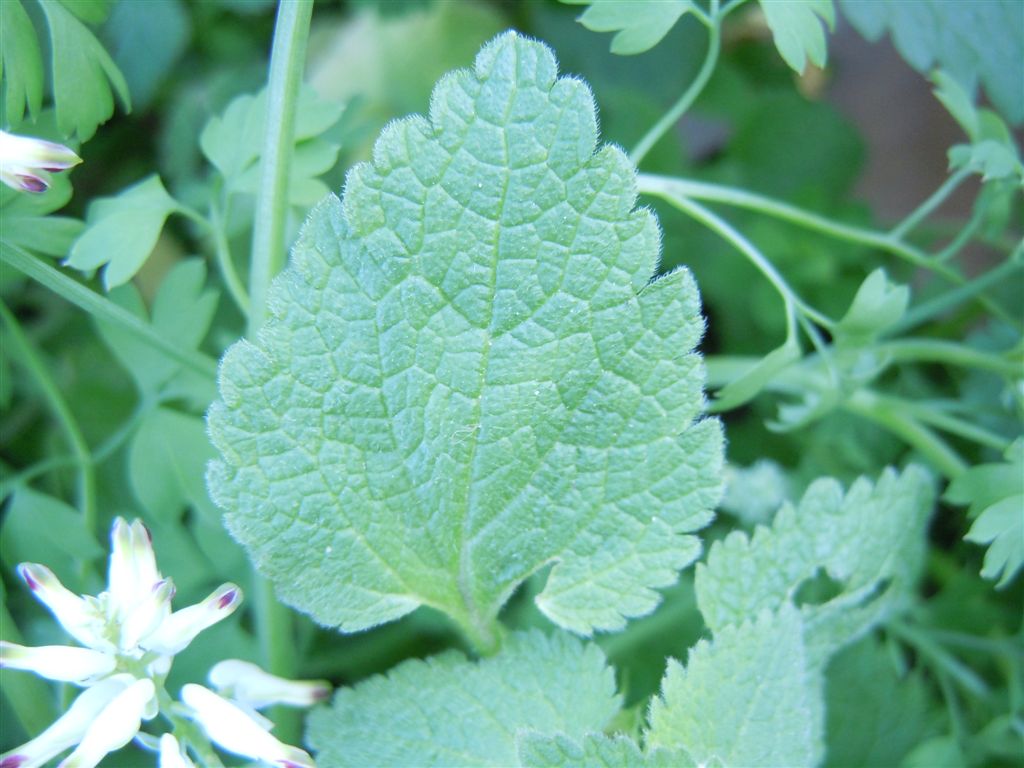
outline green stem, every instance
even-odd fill
[[[903,622],[892,622],[886,626],[891,633],[912,647],[939,669],[943,670],[966,691],[980,698],[989,696],[989,689],[985,681],[953,655],[947,651],[926,632]]]
[[[994,449],[1002,453],[1007,449],[1010,443],[1007,439],[990,431],[938,410],[901,398],[876,394],[877,399],[889,409],[902,411],[921,422],[962,438]]]
[[[981,227],[989,206],[982,203],[977,205],[969,221],[955,234],[947,245],[934,256],[935,260],[939,262],[947,262],[956,256],[970,241]]]
[[[850,412],[873,421],[894,434],[916,449],[946,477],[954,478],[967,469],[966,463],[944,440],[905,411],[893,405],[869,390],[862,389],[855,392],[844,402],[843,407]]]
[[[1011,257],[992,269],[953,289],[930,300],[911,308],[895,325],[886,330],[886,335],[897,335],[916,327],[932,319],[979,295],[989,288],[1006,280],[1015,272],[1024,266],[1024,261]]]
[[[245,317],[249,317],[250,307],[250,299],[243,283],[238,275],[224,230],[224,219],[218,207],[214,203],[210,209],[210,219],[207,223],[213,240],[216,262],[230,294],[236,305]]]
[[[151,325],[47,264],[29,254],[18,246],[0,239],[0,255],[3,261],[96,318],[117,325],[157,348],[181,364],[210,380],[216,377],[217,364],[214,360],[195,350],[185,349],[161,336]]]
[[[721,203],[766,214],[791,223],[844,241],[858,243],[884,251],[903,259],[914,265],[936,271],[952,282],[962,282],[962,278],[949,267],[937,263],[922,251],[888,234],[840,223],[815,213],[754,193],[726,186],[677,178],[646,174],[639,174],[638,179],[639,192],[672,201],[677,198],[690,198]]]
[[[294,142],[295,111],[300,87],[313,4],[312,0],[281,0],[276,19],[267,90],[267,112],[261,164],[261,181],[256,203],[250,278],[250,305],[248,335],[252,340],[263,325],[270,282],[283,266],[285,255],[284,227],[287,213],[289,178]]]
[[[931,362],[990,371],[1008,378],[1018,378],[1024,373],[1021,362],[1007,359],[1003,356],[973,348],[961,343],[935,339],[906,338],[880,343],[873,350],[879,355],[888,357],[894,362]]]
[[[945,181],[941,186],[902,221],[889,232],[890,236],[896,239],[901,239],[915,228],[935,210],[971,175],[972,171],[962,168]]]
[[[16,319],[3,302],[0,302],[0,315],[7,327],[11,350],[34,379],[38,388],[64,434],[70,449],[76,460],[78,477],[76,495],[77,505],[82,515],[85,530],[97,535],[96,479],[93,458],[79,426],[59,387],[25,335]]]
[[[638,166],[646,155],[667,131],[671,129],[692,105],[703,90],[717,65],[721,47],[721,22],[718,16],[718,8],[719,0],[712,0],[708,15],[701,14],[697,17],[709,28],[709,37],[708,50],[703,63],[695,79],[677,101],[648,132],[644,135],[630,154],[631,161]]]
[[[761,272],[777,291],[785,304],[787,315],[791,319],[796,309],[826,329],[835,326],[832,320],[811,307],[799,297],[773,265],[747,238],[725,221],[703,206],[684,196],[670,194],[660,195],[674,207],[690,216],[718,234],[737,249]]]

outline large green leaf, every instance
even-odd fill
[[[975,2],[958,2],[945,0],[841,0],[842,11],[854,27],[869,40],[876,41],[887,32],[891,35],[893,44],[907,63],[923,74],[935,67],[946,69],[969,93],[973,93],[980,80],[993,104],[1015,125],[1024,119],[1024,89],[1021,84],[1021,63],[1024,59],[1024,4],[1016,0],[979,0]]]
[[[285,599],[321,621],[351,631],[392,620],[426,603],[450,614],[480,643],[490,646],[496,612],[524,578],[554,564],[538,605],[551,619],[578,632],[616,628],[659,603],[655,587],[668,586],[701,549],[692,532],[709,522],[720,488],[722,440],[718,422],[698,419],[704,405],[702,361],[692,350],[703,330],[695,284],[684,269],[652,282],[659,256],[659,227],[649,210],[635,210],[635,170],[617,147],[596,148],[596,118],[590,91],[577,79],[556,79],[555,59],[545,46],[508,32],[483,48],[473,68],[444,77],[433,95],[430,121],[417,117],[392,124],[376,144],[373,163],[358,166],[349,174],[343,202],[332,196],[315,209],[272,296],[273,317],[257,340],[233,346],[222,363],[221,395],[209,413],[210,433],[224,460],[213,465],[207,481],[233,532]]]
[[[309,738],[321,766],[441,766],[517,766],[517,736],[525,731],[541,735],[565,734],[574,738],[603,730],[619,708],[613,673],[598,648],[561,633],[549,637],[537,632],[512,635],[500,655],[474,663],[453,650],[424,661],[409,660],[389,672],[338,692],[330,709],[322,708],[310,714]]]

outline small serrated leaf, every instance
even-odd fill
[[[554,563],[539,605],[555,621],[578,632],[621,627],[627,618],[651,611],[660,598],[654,589],[669,585],[701,549],[692,533],[707,524],[720,492],[722,437],[719,422],[703,419],[702,362],[693,349],[703,329],[695,283],[684,269],[650,282],[658,263],[659,231],[652,213],[636,209],[635,169],[617,147],[598,149],[593,98],[582,82],[558,77],[550,50],[510,32],[482,48],[473,68],[443,77],[432,98],[430,122],[419,117],[392,123],[375,145],[373,162],[356,166],[348,176],[343,202],[332,196],[315,208],[270,299],[273,315],[260,337],[231,348],[221,364],[221,399],[209,412],[210,433],[224,460],[212,464],[207,480],[231,530],[288,602],[312,613],[318,621],[352,631],[398,618],[425,603],[453,616],[478,645],[492,646],[497,612],[523,579]]]
[[[804,632],[799,611],[784,604],[777,613],[763,611],[752,621],[716,629],[712,641],[702,640],[690,651],[685,667],[671,660],[662,685],[661,695],[652,701],[645,741],[648,748],[685,749],[701,766],[716,758],[726,766],[817,766],[824,754],[824,706],[821,671],[804,646]]]
[[[745,621],[746,617],[794,603],[800,587],[822,572],[842,585],[839,594],[825,603],[802,605],[810,659],[821,664],[842,645],[853,641],[901,604],[917,578],[924,556],[926,527],[933,505],[933,492],[930,478],[921,468],[910,466],[900,476],[888,469],[874,485],[862,477],[844,494],[838,483],[830,479],[818,480],[809,487],[797,508],[787,504],[776,514],[771,528],[757,528],[752,536],[736,531],[712,546],[706,562],[697,566],[696,589],[700,610],[711,630]]]
[[[655,749],[644,753],[633,740],[623,734],[612,737],[601,734],[589,734],[578,742],[563,735],[547,736],[532,732],[526,732],[519,737],[520,764],[525,768],[696,768],[698,764],[682,749]],[[713,762],[700,764],[707,768],[712,768]]]
[[[620,701],[615,692],[614,673],[598,648],[561,633],[548,636],[537,631],[509,636],[499,655],[473,663],[454,650],[428,659],[406,661],[389,671],[387,676],[378,676],[337,692],[332,707],[315,710],[309,717],[308,736],[322,766],[407,766],[449,768],[456,766],[513,766],[517,764],[517,735],[525,731],[578,738],[589,732],[601,732],[618,710]]]
[[[645,52],[659,43],[683,15],[697,8],[691,0],[561,0],[568,4],[585,4],[589,6],[579,18],[579,22],[588,29],[595,32],[616,32],[611,44],[611,52],[620,55],[631,55]]]

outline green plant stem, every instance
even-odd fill
[[[253,339],[265,320],[267,294],[271,280],[282,268],[285,256],[284,228],[287,211],[290,170],[294,141],[295,111],[300,87],[313,4],[312,0],[281,0],[276,19],[267,90],[267,115],[261,163],[261,181],[256,203],[250,278],[250,304],[248,336]]]
[[[832,328],[835,324],[832,320],[811,307],[799,297],[773,265],[749,240],[733,227],[708,209],[684,196],[669,194],[660,196],[674,207],[695,219],[730,243],[752,263],[765,277],[777,291],[785,304],[788,318],[792,318],[796,309],[824,328]]]
[[[985,681],[953,655],[947,651],[926,632],[908,624],[897,621],[887,625],[887,629],[894,635],[912,647],[931,662],[935,667],[944,671],[966,691],[980,698],[988,697],[989,688]]]
[[[947,266],[940,264],[915,247],[889,234],[836,222],[824,216],[754,193],[726,186],[678,178],[641,173],[638,177],[639,192],[671,201],[676,198],[689,198],[721,203],[766,214],[812,231],[819,232],[839,240],[857,243],[882,250],[905,260],[914,265],[932,270],[954,282],[962,282],[962,278]]]
[[[906,338],[879,343],[874,349],[877,354],[890,357],[893,362],[928,362],[990,371],[1008,378],[1015,378],[1024,374],[1021,361],[1014,361],[1000,355],[973,348],[961,343],[935,339]]]
[[[994,449],[1003,453],[1011,442],[999,435],[958,418],[921,404],[901,398],[876,394],[878,401],[888,409],[901,411],[923,424],[929,425],[962,438]]]
[[[843,403],[843,407],[850,412],[873,421],[894,434],[916,449],[944,475],[949,478],[954,478],[967,469],[966,463],[944,440],[904,410],[886,401],[886,399],[867,389],[862,389],[855,392]]]
[[[967,224],[960,228],[947,245],[934,256],[935,260],[939,262],[946,262],[955,257],[974,236],[980,228],[987,212],[988,205],[977,205]]]
[[[236,305],[245,317],[249,318],[250,308],[250,298],[236,270],[224,229],[224,222],[226,215],[222,215],[220,210],[215,204],[210,207],[210,218],[207,225],[213,241],[215,257],[218,267],[229,293]]]
[[[96,484],[94,461],[77,421],[50,372],[25,335],[16,319],[3,302],[0,302],[0,314],[7,328],[11,350],[35,381],[63,433],[77,464],[77,475],[76,502],[83,519],[85,530],[98,535],[97,523]]]
[[[667,131],[671,129],[692,105],[705,87],[716,67],[721,50],[721,22],[718,12],[719,0],[712,0],[708,16],[702,13],[697,16],[709,29],[708,50],[703,63],[695,79],[677,101],[641,139],[629,155],[632,161],[637,167],[646,155]]]
[[[946,180],[941,186],[902,221],[890,230],[889,235],[897,239],[902,239],[932,213],[971,175],[972,171],[965,169],[960,169]]]
[[[110,322],[130,332],[159,349],[173,359],[210,380],[216,378],[217,364],[213,359],[195,350],[184,349],[160,335],[151,325],[47,264],[32,256],[16,245],[0,240],[0,255],[3,261],[99,320]]]
[[[1024,261],[1011,257],[992,269],[949,291],[911,308],[907,312],[897,323],[886,330],[886,335],[894,336],[916,327],[934,318],[979,295],[989,288],[1005,281],[1024,266]]]

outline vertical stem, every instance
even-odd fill
[[[285,253],[284,228],[288,203],[288,188],[294,141],[295,112],[305,61],[305,55],[313,4],[312,0],[281,0],[278,8],[268,79],[266,128],[262,156],[261,183],[256,205],[250,273],[248,337],[254,340],[266,317],[268,289],[271,281],[283,266]],[[276,600],[272,587],[262,576],[254,573],[254,615],[265,666],[274,674],[285,677],[294,676],[295,668],[291,615],[288,609]],[[277,731],[284,741],[295,743],[300,733],[298,714],[276,706],[271,717],[278,725]]]
[[[93,458],[76,420],[49,371],[24,334],[16,319],[4,304],[0,301],[0,314],[8,330],[8,337],[13,352],[36,382],[64,434],[76,461],[78,475],[76,497],[77,505],[82,515],[85,528],[92,535],[97,534],[96,483]]]
[[[961,169],[949,178],[930,196],[923,202],[901,222],[890,231],[890,236],[901,239],[925,219],[948,198],[971,173],[968,169]]]
[[[312,10],[312,0],[281,0],[276,21],[267,91],[267,113],[261,165],[261,182],[256,204],[250,279],[250,306],[248,336],[253,339],[265,320],[267,292],[271,281],[283,265],[285,252],[284,227],[287,210],[288,189],[294,137],[295,111],[305,60],[305,54]]]
[[[719,56],[721,44],[721,21],[718,15],[718,0],[712,0],[709,17],[697,16],[709,27],[709,38],[708,51],[702,66],[693,82],[669,110],[643,137],[630,154],[631,161],[638,166],[645,156],[667,131],[671,129],[692,105],[703,90],[715,69]]]

